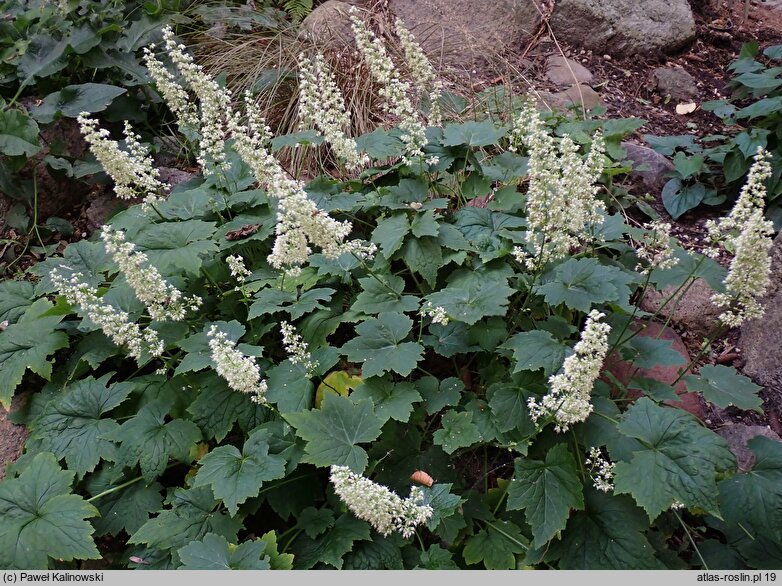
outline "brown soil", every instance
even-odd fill
[[[8,412],[2,407],[0,407],[0,481],[4,478],[6,465],[14,461],[21,455],[23,445],[29,434],[24,426],[15,425],[8,420]],[[12,402],[12,411],[17,410],[26,399],[26,395],[17,395]]]

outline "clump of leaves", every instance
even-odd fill
[[[656,151],[673,158],[675,169],[662,194],[665,207],[674,219],[701,204],[718,205],[737,192],[744,182],[758,148],[762,148],[771,154],[774,165],[773,175],[766,182],[768,197],[767,215],[774,223],[775,229],[782,227],[782,208],[780,204],[782,193],[782,69],[782,45],[770,46],[761,51],[757,41],[743,45],[738,59],[728,67],[735,74],[730,82],[733,92],[730,99],[704,102],[703,108],[721,118],[724,125],[737,131],[730,135],[710,135],[700,139],[705,145],[697,144],[693,136],[644,137]]]
[[[31,269],[38,282],[7,281],[0,286],[0,319],[11,323],[0,335],[0,400],[6,407],[23,380],[44,385],[14,418],[32,430],[23,456],[9,468],[0,491],[0,566],[11,568],[41,568],[101,557],[95,537],[112,535],[122,567],[177,568],[513,569],[519,566],[606,569],[770,567],[782,549],[779,514],[782,509],[782,446],[762,437],[749,442],[758,462],[750,474],[735,474],[735,459],[723,439],[689,414],[663,403],[676,393],[662,384],[634,403],[598,379],[590,395],[593,413],[564,433],[555,433],[550,419],[530,419],[529,401],[539,403],[574,351],[586,316],[594,309],[605,314],[611,355],[645,368],[682,363],[667,341],[636,336],[635,292],[646,287],[681,287],[700,276],[719,288],[725,271],[709,259],[676,248],[677,266],[638,273],[638,256],[630,245],[643,231],[608,213],[591,230],[601,243],[531,269],[513,255],[528,230],[524,189],[530,160],[508,128],[486,120],[428,128],[424,157],[403,162],[398,129],[377,129],[356,139],[360,149],[379,162],[348,181],[321,175],[306,186],[308,197],[335,218],[353,222],[353,237],[373,242],[379,250],[372,259],[314,253],[298,274],[279,272],[267,260],[275,239],[278,205],[228,146],[230,167],[174,192],[150,214],[134,206],[111,220],[170,284],[204,302],[181,321],[152,321],[101,241],[81,240]],[[406,498],[412,473],[423,470],[432,481],[419,489],[431,514],[413,536],[381,535],[341,503],[328,479],[332,465],[345,466]],[[158,334],[165,347],[161,357],[132,360],[83,311],[59,296],[51,279],[51,270],[79,275],[104,303]],[[219,372],[209,342],[214,325],[261,371],[267,386],[262,402],[232,389]],[[714,367],[686,376],[687,387],[716,403],[758,408],[757,387],[728,367]],[[615,466],[614,490],[599,491],[584,460],[595,449]],[[237,282],[224,259],[239,255],[250,273]],[[305,346],[294,352],[279,327],[290,323]],[[686,540],[687,546],[673,550],[667,543]]]

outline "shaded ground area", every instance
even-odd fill
[[[14,461],[21,455],[22,451],[23,445],[29,434],[26,429],[22,426],[15,425],[8,420],[8,413],[4,408],[0,407],[0,481],[4,477],[6,464]],[[12,411],[18,408],[26,398],[26,394],[15,396],[12,405]]]

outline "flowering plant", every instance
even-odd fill
[[[155,190],[154,197],[115,216],[97,238],[76,243],[32,269],[38,283],[5,283],[0,304],[10,324],[0,335],[0,400],[7,406],[28,369],[46,382],[18,418],[32,429],[25,453],[0,484],[0,566],[30,568],[104,557],[121,568],[490,568],[542,567],[639,569],[719,566],[722,552],[750,567],[764,567],[766,552],[781,548],[782,449],[763,437],[749,443],[761,464],[752,475],[737,475],[735,458],[722,438],[668,402],[677,398],[673,384],[650,384],[637,370],[661,364],[681,366],[680,380],[723,407],[729,382],[729,401],[746,410],[759,408],[758,386],[724,366],[695,374],[666,340],[640,336],[639,322],[655,319],[632,303],[648,287],[684,289],[698,276],[712,282],[726,306],[750,320],[741,237],[756,244],[769,237],[763,224],[749,222],[750,235],[735,235],[736,261],[729,274],[712,260],[672,243],[663,224],[642,228],[611,211],[598,180],[620,136],[608,128],[581,141],[551,132],[553,124],[528,105],[504,127],[487,120],[439,125],[439,114],[427,122],[414,108],[416,95],[356,16],[356,37],[399,127],[347,138],[346,115],[323,56],[304,57],[302,122],[319,130],[344,166],[305,185],[274,157],[269,130],[249,95],[243,107],[195,64],[170,31],[164,34],[171,70],[150,50],[146,64],[177,119],[200,138],[198,157],[205,166],[204,181],[165,193],[138,138],[124,152],[87,117],[82,123],[119,190]],[[410,70],[428,72],[407,31],[401,31]],[[621,382],[607,366],[622,360],[633,374]],[[58,535],[41,535],[64,514],[69,522]],[[430,80],[426,99],[439,100],[439,86]],[[627,389],[646,388],[646,397],[631,401]],[[320,84],[328,103],[316,104]],[[671,550],[667,539],[688,545]]]

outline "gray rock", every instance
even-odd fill
[[[687,0],[645,0],[641,2],[634,0],[557,0],[554,12],[549,22],[554,33],[560,40],[572,45],[580,46],[602,53],[631,55],[675,51],[694,40],[696,30],[692,11]]]
[[[199,175],[172,167],[158,167],[159,177],[161,181],[169,185],[171,189],[172,189],[178,185],[196,179]]]
[[[592,73],[585,67],[579,63],[571,59],[566,58],[561,55],[555,55],[548,58],[546,68],[546,74],[550,81],[560,86],[568,86],[577,83],[589,83],[593,77]]]
[[[634,168],[629,176],[639,178],[643,184],[650,192],[659,193],[664,185],[668,181],[667,173],[674,168],[673,164],[664,156],[648,147],[624,141],[620,144],[627,151],[627,159],[632,162]]]
[[[746,443],[751,439],[760,435],[764,436],[771,439],[782,442],[782,438],[768,427],[758,426],[750,426],[742,424],[731,424],[715,430],[717,434],[723,437],[736,457],[739,471],[745,473],[752,469],[755,460],[755,456]]]
[[[303,28],[316,45],[323,50],[328,49],[337,49],[354,44],[354,39],[349,14],[349,10],[354,3],[335,0],[328,0],[315,8],[302,22]]]
[[[454,65],[469,63],[472,59],[500,52],[507,48],[529,42],[541,23],[540,13],[532,0],[496,0],[489,2],[482,0],[389,0],[389,7],[394,14],[399,17],[412,32],[427,54],[435,60]]]
[[[669,303],[663,307],[663,303],[675,293],[677,287],[672,286],[659,292],[650,287],[646,292],[640,303],[641,309],[653,313],[659,311],[663,319],[670,317],[673,323],[683,326],[684,331],[690,336],[702,338],[712,332],[717,324],[717,318],[723,311],[711,302],[711,297],[715,292],[704,279],[696,279],[685,294]]]
[[[757,383],[767,388],[777,401],[782,401],[782,238],[781,231],[775,239],[771,252],[772,266],[769,289],[763,303],[765,310],[763,317],[746,322],[741,328],[739,344],[745,363],[742,370]]]
[[[113,191],[108,191],[107,193],[103,193],[92,199],[85,209],[85,213],[87,220],[87,227],[90,232],[95,231],[105,224],[107,220],[120,211],[124,210],[131,204],[140,203],[138,199],[129,201],[120,199],[116,197]]]
[[[672,99],[682,101],[695,99],[699,96],[699,92],[696,81],[688,72],[681,68],[667,67],[658,67],[652,73],[652,78],[654,82],[658,93],[664,96],[670,95]]]

